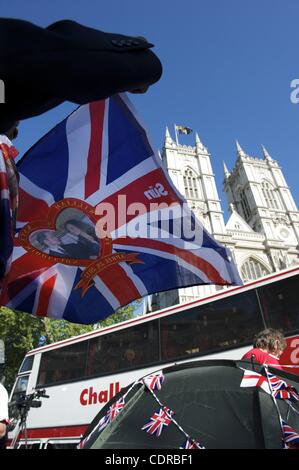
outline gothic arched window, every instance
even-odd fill
[[[279,209],[278,199],[276,193],[276,192],[269,182],[263,180],[262,185],[262,190],[265,201],[268,208],[273,209]]]
[[[240,201],[244,216],[247,221],[250,218],[251,214],[251,212],[249,204],[244,190],[240,190]]]
[[[198,179],[195,173],[190,169],[186,169],[183,176],[184,183],[185,193],[187,199],[198,199],[199,195],[198,190]]]
[[[254,280],[260,278],[269,274],[269,272],[267,268],[261,263],[255,259],[251,257],[245,261],[241,268],[241,274],[244,281]]]

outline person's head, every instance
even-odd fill
[[[13,122],[10,128],[3,132],[10,140],[14,140],[18,135],[18,129],[19,121],[14,121],[16,122]]]
[[[79,236],[83,229],[83,224],[79,221],[75,219],[71,219],[64,224],[65,229],[70,233],[73,235]]]
[[[132,349],[130,348],[125,351],[125,359],[129,362],[133,362],[135,358],[135,351]]]
[[[275,329],[269,328],[264,330],[263,330],[256,335],[254,339],[254,347],[261,349],[270,353],[280,358],[280,356],[286,347],[286,341],[281,331]]]
[[[42,245],[47,245],[45,246],[50,247],[60,245],[60,241],[57,235],[53,232],[47,231],[49,232],[43,232],[39,233],[36,237],[37,241]]]

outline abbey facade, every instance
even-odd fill
[[[161,157],[174,184],[185,197],[193,211],[216,240],[230,248],[243,281],[250,281],[299,264],[299,213],[280,166],[262,146],[263,159],[248,156],[237,141],[237,155],[234,167],[230,172],[224,162],[224,191],[226,195],[230,213],[229,220],[225,223],[211,162],[211,155],[196,133],[194,146],[181,145],[172,138],[167,128]],[[191,301],[215,293],[223,287],[206,285],[180,289],[158,294],[152,298],[153,309],[164,308],[174,304]]]

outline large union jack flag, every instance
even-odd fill
[[[16,237],[9,283],[0,301],[4,305],[39,316],[61,318],[77,323],[95,323],[136,299],[152,293],[180,287],[203,284],[240,284],[241,280],[231,258],[230,251],[218,244],[203,228],[202,224],[193,215],[163,169],[161,161],[150,144],[146,133],[126,96],[117,95],[109,99],[82,106],[54,128],[30,149],[18,165],[20,177],[20,203]],[[107,216],[107,210],[114,207],[114,216]],[[165,204],[161,209],[156,206],[161,203]],[[183,221],[188,222],[181,231]]]

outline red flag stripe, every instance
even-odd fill
[[[204,272],[207,277],[213,282],[217,284],[227,284],[227,282],[222,278],[218,272],[210,263],[203,259],[195,255],[189,251],[184,250],[175,246],[164,243],[160,241],[147,239],[137,238],[135,239],[128,237],[124,238],[120,238],[113,241],[113,244],[127,245],[139,247],[138,246],[152,249],[166,252],[177,256],[186,262],[199,269]]]
[[[34,197],[20,187],[19,190],[19,197],[18,218],[18,222],[26,222],[30,221],[31,222],[35,220],[40,219],[42,214],[47,214],[49,207],[47,203],[44,200],[38,199]]]
[[[8,186],[7,175],[5,172],[1,172],[0,170],[0,186],[1,190],[8,190]]]
[[[164,175],[162,170],[158,168],[138,178],[138,180],[131,183],[112,194],[102,201],[98,206],[99,211],[101,208],[101,203],[105,208],[105,204],[110,204],[117,209],[116,213],[117,219],[115,228],[118,228],[128,223],[136,217],[136,213],[132,214],[128,213],[127,211],[129,207],[134,207],[134,204],[139,204],[140,208],[144,207],[146,213],[158,210],[158,205],[162,204],[170,209],[172,205],[179,205],[183,201],[179,201],[176,195]],[[162,183],[166,195],[157,199],[148,199],[145,195],[144,189],[154,186],[157,182]]]
[[[32,270],[33,262],[33,256],[29,252],[17,259],[12,263],[11,270],[9,274],[9,279],[15,279],[15,281],[9,284],[9,298],[12,299],[23,289],[33,281],[43,272],[53,265],[52,263],[40,257],[38,264],[35,262],[34,266],[34,270]]]
[[[117,299],[121,305],[125,305],[135,299],[140,297],[141,295],[133,282],[123,269],[119,265],[114,265],[109,268],[109,270],[104,271],[100,274],[100,278],[113,294]]]
[[[39,295],[39,299],[35,314],[42,317],[47,316],[47,312],[50,299],[51,296],[55,285],[56,277],[57,279],[57,274],[55,274],[46,281],[43,284],[40,290]]]
[[[105,101],[100,101],[89,104],[90,111],[90,115],[91,131],[89,151],[87,159],[87,172],[85,176],[85,198],[88,198],[92,194],[98,190],[100,186],[100,173],[102,154],[102,144],[103,132],[104,126],[103,126],[105,106]]]

